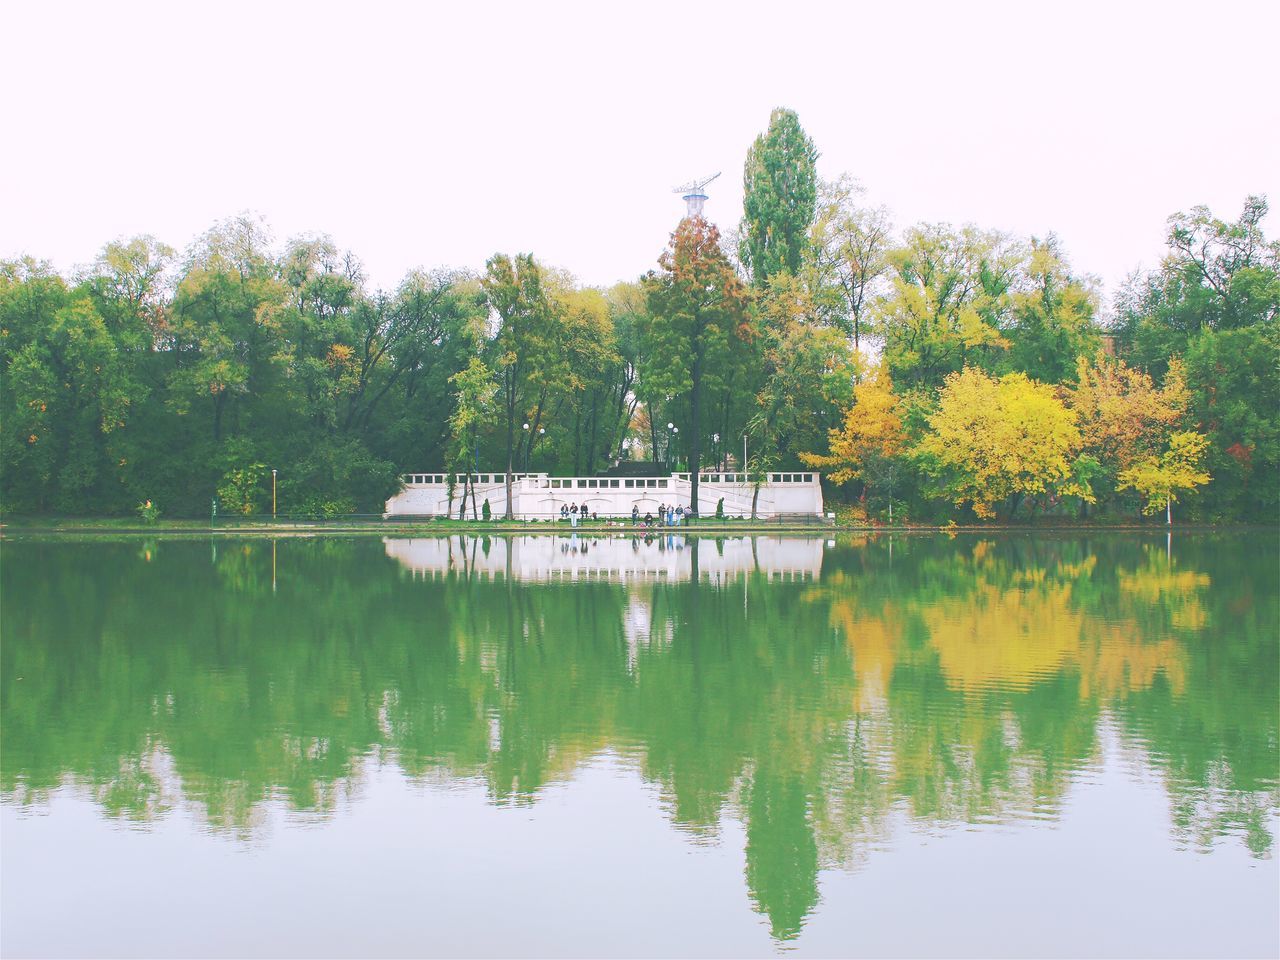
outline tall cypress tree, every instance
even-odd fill
[[[799,269],[807,240],[807,231],[814,218],[817,193],[816,162],[818,154],[812,140],[803,131],[796,112],[785,108],[775,108],[772,113],[768,130],[756,139],[748,153],[744,170],[744,207],[739,254],[757,287],[763,287],[771,275],[784,271],[795,274]]]

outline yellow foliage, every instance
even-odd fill
[[[326,360],[327,365],[331,368],[348,367],[352,362],[354,354],[352,349],[348,346],[340,343],[336,343],[331,345],[327,353]]]
[[[807,599],[829,597],[829,623],[843,634],[853,656],[857,680],[854,708],[863,714],[884,707],[887,702],[889,685],[898,657],[904,630],[895,608],[890,607],[877,614],[861,609],[848,575],[842,571],[835,571],[830,578],[824,577],[822,589]]]
[[[972,591],[870,607],[860,601],[846,574],[837,572],[815,589],[806,599],[829,602],[830,625],[842,634],[853,655],[856,674],[855,707],[861,713],[883,708],[895,668],[914,657],[906,638],[908,622],[926,627],[929,646],[949,687],[973,695],[996,689],[1024,690],[1073,670],[1080,676],[1080,698],[1120,696],[1149,687],[1162,674],[1176,694],[1186,685],[1186,652],[1174,636],[1146,639],[1129,614],[1158,606],[1168,607],[1175,629],[1196,629],[1207,618],[1199,596],[1210,580],[1203,573],[1174,570],[1162,554],[1152,551],[1145,566],[1118,572],[1124,611],[1100,629],[1075,591],[1095,575],[1096,557],[1079,563],[1022,571],[1009,570],[987,544],[978,543],[973,550]]]
[[[1071,484],[1071,457],[1081,445],[1074,413],[1063,405],[1050,386],[1040,384],[1017,372],[995,380],[976,368],[966,367],[962,372],[949,376],[941,394],[939,410],[929,418],[931,431],[918,447],[926,470],[942,481],[948,494],[958,506],[969,501],[980,518],[994,516],[994,504],[1016,494],[1033,496],[1049,492],[1068,493],[1092,499],[1088,489]]]
[[[1164,444],[1170,432],[1184,417],[1189,397],[1182,365],[1177,358],[1171,360],[1163,388],[1158,388],[1145,372],[1127,367],[1123,361],[1100,355],[1091,362],[1082,357],[1077,360],[1078,384],[1069,396],[1069,403],[1077,415],[1084,446],[1103,463],[1113,464],[1120,470],[1128,469],[1146,452],[1152,452]]]
[[[830,431],[828,455],[801,453],[800,458],[806,465],[817,468],[833,468],[829,478],[837,484],[861,476],[862,466],[870,455],[893,458],[902,452],[903,437],[899,398],[893,393],[892,382],[886,366],[881,363],[872,378],[863,381],[854,388],[854,403],[846,415],[842,429]]]
[[[1210,442],[1206,436],[1193,431],[1173,433],[1169,440],[1169,448],[1158,458],[1154,456],[1146,456],[1129,469],[1121,472],[1118,477],[1117,491],[1132,488],[1148,500],[1142,511],[1150,515],[1178,499],[1177,490],[1189,490],[1208,482],[1212,477],[1199,466]]]
[[[924,609],[922,620],[928,628],[931,646],[937,651],[940,666],[949,684],[960,690],[975,691],[996,686],[1023,689],[1059,673],[1078,650],[1083,627],[1081,615],[1070,610],[1071,585],[1059,582],[1040,588],[1008,588],[982,583],[973,595],[949,597]],[[1016,625],[1016,632],[1011,634],[1010,625]]]

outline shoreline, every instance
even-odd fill
[[[893,525],[816,523],[785,523],[762,521],[703,521],[691,526],[638,528],[626,523],[611,525],[595,524],[573,528],[561,523],[439,520],[412,522],[380,521],[278,521],[211,524],[205,521],[162,521],[149,525],[123,518],[74,519],[41,521],[24,518],[0,523],[0,538],[15,535],[76,535],[95,534],[224,536],[296,535],[301,536],[345,535],[414,536],[486,535],[593,536],[680,534],[686,536],[713,537],[778,533],[826,536],[833,534],[903,534],[1121,532],[1205,532],[1243,530],[1280,530],[1280,525],[1256,522],[1166,524],[1134,522],[1088,523],[1048,522],[935,525],[915,524]]]

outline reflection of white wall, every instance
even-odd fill
[[[387,555],[415,573],[432,578],[445,575],[476,576],[493,579],[509,576],[514,580],[540,582],[560,580],[653,581],[689,581],[693,575],[692,541],[679,534],[656,536],[648,542],[628,534],[592,536],[526,536],[486,538],[469,535],[425,538],[383,538]],[[738,537],[722,539],[702,538],[697,547],[699,577],[719,582],[750,572],[760,572],[769,578],[810,579],[819,575],[825,541],[819,538]]]
[[[552,478],[545,476],[522,477],[513,483],[513,514],[520,519],[559,519],[561,506],[586,504],[588,511],[611,517],[629,517],[634,504],[642,514],[656,511],[661,503],[689,507],[693,490],[687,473],[648,478]],[[817,472],[769,474],[769,481],[761,486],[756,504],[758,517],[768,518],[783,514],[822,515],[823,497]],[[452,501],[446,483],[410,482],[385,503],[387,516],[456,516],[461,508],[462,484],[456,484]],[[704,516],[713,516],[721,498],[728,516],[751,516],[754,486],[738,481],[742,475],[706,474],[699,487],[699,512]],[[483,474],[490,482],[476,484],[475,501],[480,506],[487,500],[494,516],[506,515],[506,483],[493,482],[494,474]],[[466,516],[481,512],[478,506],[473,510],[469,491]],[[439,475],[410,475],[413,480],[433,479]]]

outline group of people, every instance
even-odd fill
[[[677,505],[660,504],[657,514],[656,526],[680,526],[687,520],[691,520],[695,514],[691,506],[687,511],[683,506]],[[652,513],[646,512],[642,520],[640,516],[638,505],[633,505],[632,514],[632,524],[642,523],[644,527],[655,526],[655,519]]]
[[[640,525],[646,528],[656,526],[677,527],[694,518],[693,507],[686,509],[683,505],[665,504],[659,505],[656,518],[652,512],[647,512],[641,517],[638,505],[633,505],[631,519],[632,525]],[[560,519],[569,521],[571,525],[576,527],[578,523],[590,520],[595,521],[599,519],[598,514],[584,503],[580,506],[576,504],[562,504],[560,508]]]
[[[598,516],[596,512],[589,511],[588,505],[584,502],[579,509],[578,504],[562,505],[560,509],[560,515],[562,520],[569,520],[574,527],[580,520],[584,522],[588,519],[597,520]]]

